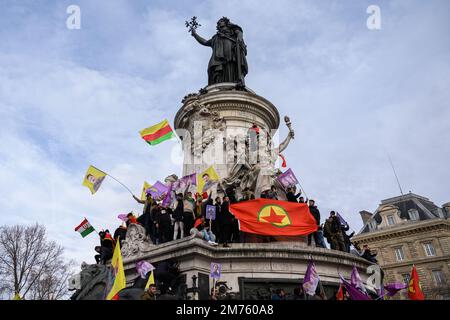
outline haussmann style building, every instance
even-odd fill
[[[364,225],[360,232],[352,240],[361,247],[365,244],[369,245],[370,249],[377,252],[377,259],[384,272],[384,284],[395,282],[404,282],[408,283],[412,266],[416,266],[419,276],[422,289],[426,299],[450,299],[450,202],[439,207],[427,198],[411,193],[383,200],[373,214],[365,210],[360,212]],[[408,299],[406,289],[396,295],[394,299]]]

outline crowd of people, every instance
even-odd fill
[[[139,217],[135,217],[133,213],[128,213],[125,225],[120,225],[115,231],[112,237],[108,230],[100,232],[100,245],[94,249],[98,253],[95,257],[97,263],[103,263],[112,257],[113,250],[116,240],[121,242],[125,239],[128,226],[133,223],[143,226],[151,242],[156,245],[195,235],[200,238],[215,246],[220,244],[224,247],[229,247],[229,243],[236,242],[245,242],[245,238],[240,234],[238,221],[230,211],[230,204],[243,201],[255,199],[254,193],[247,189],[243,190],[243,195],[241,199],[236,199],[236,190],[232,188],[225,191],[225,196],[212,199],[211,193],[201,195],[197,193],[194,197],[187,187],[185,193],[178,193],[171,206],[163,206],[161,202],[154,199],[150,193],[146,193],[146,199],[142,200],[133,195],[134,199],[139,203],[144,205],[143,212]],[[294,185],[286,190],[286,201],[307,204],[311,213],[317,224],[317,231],[306,236],[308,245],[327,249],[326,241],[331,249],[356,254],[373,263],[377,263],[376,255],[366,244],[362,249],[350,242],[355,232],[348,234],[350,227],[335,211],[331,211],[325,222],[321,224],[321,214],[314,200],[304,198]],[[276,188],[272,187],[269,191],[263,193],[260,198],[279,199]],[[215,207],[215,218],[210,220],[206,211],[209,206]]]

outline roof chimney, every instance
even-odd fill
[[[363,210],[359,212],[361,216],[364,226],[365,225],[369,219],[373,216],[373,214],[365,210]]]

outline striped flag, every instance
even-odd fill
[[[174,133],[167,120],[163,120],[163,121],[159,123],[148,128],[144,129],[140,131],[141,137],[150,145],[156,145],[160,143],[173,137]]]
[[[86,218],[75,228],[75,231],[79,232],[83,238],[85,237],[91,233],[95,230]]]

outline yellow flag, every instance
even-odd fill
[[[114,282],[111,290],[107,296],[105,300],[118,300],[117,294],[123,289],[126,288],[126,279],[124,270],[122,257],[120,247],[120,243],[121,242],[117,241],[114,251],[111,264],[113,269]]]
[[[220,178],[216,171],[214,170],[213,166],[210,166],[210,167],[197,176],[197,189],[200,194],[205,193],[203,192],[208,192],[211,187],[217,183]]]
[[[91,165],[88,169],[86,173],[83,181],[83,185],[89,188],[92,194],[94,194],[99,188],[104,179],[107,174]]]
[[[19,293],[16,293],[12,300],[21,300],[21,298]]]
[[[144,182],[144,183],[141,195],[141,200],[145,201],[147,197],[146,196],[146,190],[152,187],[151,186],[151,185],[145,181]]]
[[[145,290],[146,290],[151,286],[149,285],[155,284],[154,276],[154,272],[152,270],[151,273],[147,282],[146,287],[145,285]]]

